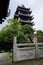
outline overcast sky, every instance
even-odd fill
[[[22,3],[25,7],[30,8],[31,8],[32,12],[32,14],[34,17],[34,23],[35,23],[34,27],[36,30],[41,29],[39,30],[43,30],[43,0],[10,0],[10,3],[9,7],[11,11],[11,13],[9,17],[7,18],[12,18],[13,17],[15,12],[18,5],[22,5]],[[3,22],[1,25],[0,23],[0,28],[1,28],[7,24],[7,21]]]

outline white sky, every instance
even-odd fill
[[[29,8],[30,7],[32,11],[32,14],[34,18],[34,23],[35,23],[34,27],[36,30],[41,29],[39,30],[43,30],[43,0],[10,0],[10,3],[9,8],[11,9],[11,13],[9,17],[7,18],[12,18],[15,12],[18,5],[22,5],[22,3],[25,7]],[[6,21],[1,24],[0,25],[0,29],[7,24],[7,21]]]

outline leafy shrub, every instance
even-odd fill
[[[17,38],[17,42],[20,43],[26,43],[31,41],[21,32],[20,32],[18,37]]]

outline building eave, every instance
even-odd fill
[[[10,0],[0,0],[0,23],[1,23],[4,21],[2,20],[3,18],[6,19],[8,13],[8,9]]]

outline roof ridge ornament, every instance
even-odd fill
[[[24,5],[20,5],[24,8],[26,7]]]

